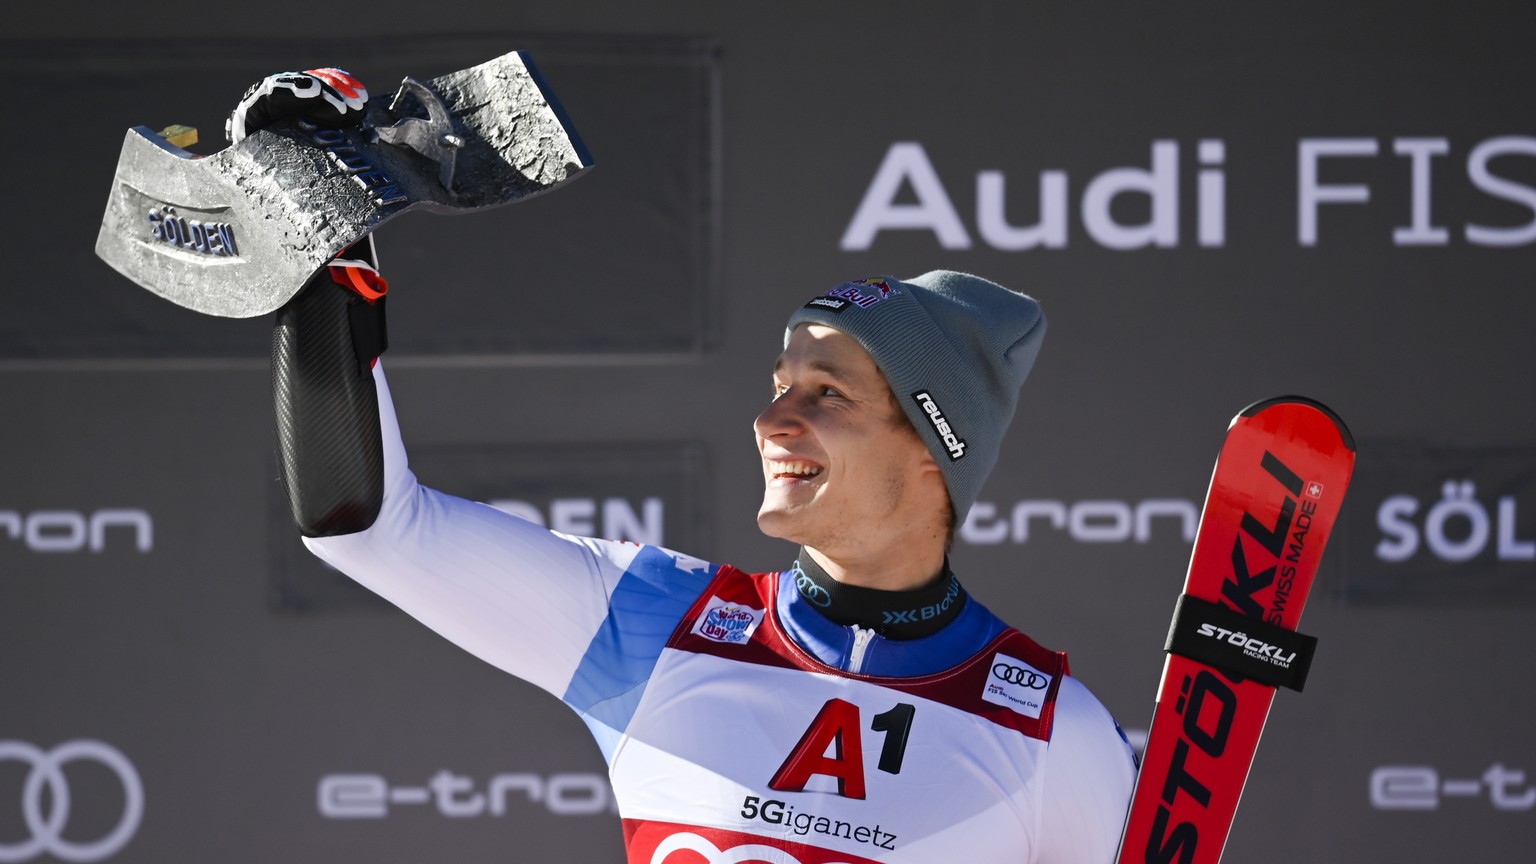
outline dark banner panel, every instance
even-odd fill
[[[424,484],[450,494],[478,501],[562,533],[682,549],[699,549],[709,547],[709,510],[703,506],[709,479],[704,449],[698,444],[645,444],[582,445],[537,443],[525,445],[466,448],[412,448],[411,469]],[[304,549],[280,488],[274,485],[270,520],[272,597],[276,609],[297,612],[319,612],[363,608],[393,608]],[[0,512],[0,527],[7,514]]]
[[[475,65],[514,50],[527,50],[545,74],[601,166],[559,194],[521,203],[495,218],[453,218],[413,214],[378,231],[381,262],[395,287],[392,341],[395,351],[434,354],[645,352],[689,353],[701,350],[709,319],[707,297],[717,266],[718,147],[715,110],[719,57],[709,40],[665,37],[508,36],[311,42],[290,40],[88,41],[7,44],[0,57],[18,115],[50,118],[46,156],[32,136],[12,136],[0,145],[0,161],[20,169],[6,172],[12,195],[30,204],[0,240],[0,277],[8,287],[8,313],[0,323],[0,358],[105,358],[263,356],[262,324],[250,321],[210,321],[157,298],[112,272],[92,254],[123,136],[131,126],[193,125],[202,140],[192,151],[209,154],[224,147],[224,120],[246,86],[270,73],[325,64],[349,68],[378,93],[391,93],[406,74],[422,80]]]
[[[1536,448],[1478,448],[1383,442],[1366,448],[1355,486],[1344,593],[1346,600],[1365,603],[1410,603],[1431,606],[1530,604],[1536,595],[1536,487]]]

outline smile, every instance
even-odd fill
[[[765,460],[765,464],[771,479],[807,479],[817,476],[823,472],[821,467],[808,462],[792,461]]]

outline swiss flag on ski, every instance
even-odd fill
[[[1329,408],[1307,398],[1288,396],[1255,403],[1233,419],[1214,469],[1183,592],[1176,606],[1154,718],[1117,860],[1122,864],[1210,864],[1219,862],[1276,688],[1302,689],[1316,641],[1295,631],[1354,467],[1355,445],[1347,427]]]

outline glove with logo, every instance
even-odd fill
[[[347,72],[334,68],[320,68],[297,72],[285,72],[269,76],[247,90],[226,122],[226,137],[232,144],[279,118],[300,118],[323,127],[334,128],[359,125],[364,117],[368,94],[362,82]]]
[[[361,80],[345,71],[331,66],[298,72],[285,72],[271,75],[248,88],[226,122],[226,138],[233,144],[272,122],[287,118],[297,118],[328,128],[341,128],[360,125],[365,115],[368,92]],[[377,262],[372,235],[339,254],[337,259],[361,259],[376,268]],[[378,298],[362,290],[359,295],[371,301]],[[339,284],[350,287],[348,280],[338,280]]]

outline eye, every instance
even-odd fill
[[[824,385],[819,387],[816,391],[818,395],[823,397],[846,398],[842,392],[835,387],[828,385]],[[775,381],[771,388],[771,399],[775,401],[791,388],[788,385]]]

